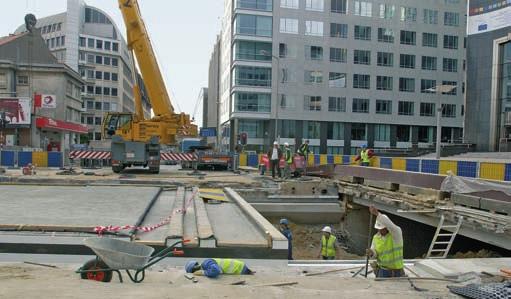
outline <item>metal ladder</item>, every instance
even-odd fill
[[[457,234],[458,233],[463,221],[463,216],[458,216],[458,221],[456,225],[444,225],[445,218],[442,214],[436,231],[426,257],[430,259],[437,259],[446,258]]]

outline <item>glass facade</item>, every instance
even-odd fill
[[[272,37],[272,17],[241,14],[237,14],[235,19],[235,23],[236,33],[239,34],[253,36]]]
[[[272,57],[272,44],[270,43],[257,42],[247,41],[236,41],[234,47],[234,55],[235,59],[239,60],[260,61],[271,61]]]
[[[236,3],[236,8],[243,9],[257,10],[268,11],[272,11],[272,0],[237,0]]]
[[[257,93],[237,92],[233,95],[235,96],[235,101],[234,110],[237,112],[264,112],[268,113],[271,109],[271,94]]]
[[[235,85],[240,86],[266,87],[271,87],[271,68],[267,68],[247,66],[237,66],[234,70]]]

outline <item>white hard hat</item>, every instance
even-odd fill
[[[384,225],[380,222],[379,221],[375,221],[375,223],[374,228],[380,230],[386,228],[385,225]]]
[[[285,142],[287,143],[284,143],[284,146],[287,146],[285,147],[289,146],[289,143]]]
[[[278,145],[278,142],[276,141],[274,141],[273,145]]]
[[[331,227],[329,226],[325,226],[322,230],[322,232],[332,233],[331,232]]]

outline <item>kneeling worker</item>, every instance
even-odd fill
[[[202,270],[205,276],[210,278],[214,278],[222,274],[245,275],[250,275],[256,272],[249,269],[244,262],[239,260],[233,259],[219,259],[217,258],[211,259],[212,258],[204,260],[201,265],[196,261],[193,260],[186,263],[185,267],[186,273],[193,273],[197,271]]]
[[[405,275],[403,268],[404,268],[403,257],[403,238],[401,228],[393,223],[386,215],[380,213],[375,207],[371,206],[369,209],[371,214],[376,216],[375,228],[379,231],[373,237],[372,244],[367,253],[370,257],[375,257],[377,265],[374,272],[377,277],[400,277]]]

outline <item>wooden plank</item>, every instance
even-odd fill
[[[169,228],[168,233],[168,239],[174,239],[183,237],[183,214],[185,191],[185,187],[179,187],[176,192],[176,197],[172,211],[173,215],[171,219]]]
[[[205,206],[203,201],[197,194],[194,199],[195,214],[197,226],[198,235],[199,239],[209,239],[214,237],[213,229],[209,220]]]

